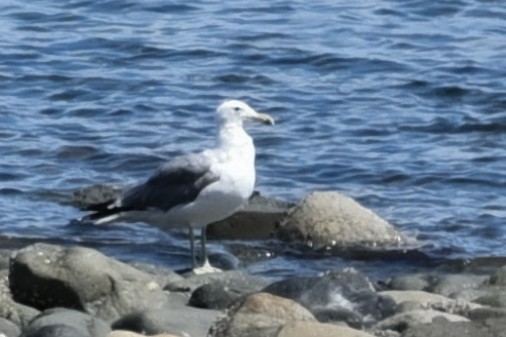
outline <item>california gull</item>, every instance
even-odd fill
[[[257,112],[244,102],[237,100],[227,100],[216,109],[216,117],[218,129],[215,147],[200,152],[175,157],[163,165],[145,182],[127,190],[116,200],[110,203],[96,206],[92,209],[94,213],[86,217],[97,225],[116,221],[139,221],[164,229],[179,227],[188,227],[193,270],[197,267],[195,247],[194,229],[201,229],[201,255],[203,268],[210,267],[206,249],[206,226],[211,223],[222,220],[236,212],[248,199],[253,192],[255,181],[255,148],[252,139],[243,128],[243,121],[250,119],[257,120],[270,125],[274,124],[273,118],[267,114]]]

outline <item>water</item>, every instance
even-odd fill
[[[188,263],[186,237],[179,233],[166,234],[145,226],[118,225],[98,230],[69,225],[69,220],[84,215],[78,210],[55,201],[72,190],[97,183],[129,184],[142,179],[169,156],[206,147],[214,140],[213,110],[224,98],[242,98],[254,107],[273,115],[279,123],[273,128],[249,127],[257,146],[258,190],[267,195],[295,201],[313,190],[338,190],[355,198],[422,243],[422,252],[436,258],[454,259],[506,255],[506,173],[506,82],[506,4],[500,1],[364,1],[356,4],[343,1],[250,1],[197,1],[190,3],[172,1],[18,1],[0,2],[0,225],[3,242],[43,241],[91,246],[125,260],[142,260],[180,267]],[[373,272],[377,268],[404,269],[420,260],[371,262],[297,250],[276,242],[212,242],[211,251],[238,257],[244,267],[256,273],[283,275],[312,273],[345,264]]]

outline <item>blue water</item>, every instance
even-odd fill
[[[0,1],[0,223],[2,242],[42,241],[92,246],[121,259],[155,261],[175,268],[188,264],[188,246],[184,234],[164,233],[147,227],[120,224],[100,230],[69,225],[69,221],[84,214],[60,201],[73,190],[97,183],[129,184],[142,179],[171,155],[201,149],[213,142],[214,108],[225,98],[241,98],[259,110],[272,114],[278,122],[274,128],[249,127],[257,146],[258,191],[295,202],[312,190],[337,190],[351,196],[421,242],[421,251],[434,257],[459,258],[506,255],[506,29],[506,4],[501,1],[460,0],[439,2],[414,0],[349,2],[345,1],[192,1],[131,1],[127,0],[37,1]],[[276,242],[212,242],[211,251],[234,257],[253,272],[285,275],[309,273],[341,264],[374,269],[375,263],[343,259],[332,255],[311,257]]]

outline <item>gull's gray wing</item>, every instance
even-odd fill
[[[133,187],[125,193],[122,199],[120,208],[124,210],[138,210],[155,209],[167,211],[176,206],[194,201],[200,192],[209,185],[219,180],[219,176],[210,171],[211,163],[206,155],[201,153],[179,156],[174,158],[170,161],[163,165],[143,184]]]

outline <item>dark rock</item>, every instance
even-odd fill
[[[500,321],[490,321],[486,324],[481,324],[470,322],[449,322],[445,320],[437,320],[429,324],[422,324],[411,327],[402,334],[402,337],[506,337],[506,321],[498,322]]]
[[[386,297],[379,296],[375,291],[373,286],[367,278],[353,269],[345,269],[328,272],[320,277],[303,277],[289,278],[269,285],[262,291],[276,295],[292,299],[309,309],[321,322],[337,322],[342,321],[353,327],[361,327],[370,325],[375,321],[393,313],[395,306],[392,300]]]
[[[236,273],[237,277],[224,278],[219,280],[212,281],[199,287],[192,293],[189,301],[189,305],[200,308],[215,309],[225,309],[227,308],[243,296],[259,291],[267,285],[267,282],[261,279],[242,273]]]
[[[113,201],[121,195],[122,189],[118,187],[114,186],[106,185],[102,185],[98,184],[83,188],[74,192],[71,204],[81,209],[89,209],[96,205],[104,204],[109,203]]]
[[[78,311],[60,308],[56,308],[46,310],[32,320],[28,327],[23,331],[23,336],[61,336],[72,336],[71,333],[75,333],[74,335],[86,337],[102,337],[107,335],[111,330],[109,324],[88,314]]]
[[[19,327],[15,324],[9,320],[4,318],[0,317],[0,336],[11,337],[17,337],[20,335],[21,331]]]
[[[294,321],[315,321],[314,317],[308,310],[291,300],[265,293],[256,293],[248,296],[238,302],[228,310],[227,316],[215,322],[208,334],[209,337],[276,337],[286,323]]]
[[[143,311],[127,315],[113,324],[113,329],[122,330],[128,330],[149,335],[167,333],[184,336],[205,336],[207,332],[213,323],[221,313],[220,311],[199,309],[189,307],[179,304],[172,304],[160,309]]]
[[[279,228],[278,235],[282,240],[303,242],[311,246],[353,246],[360,245],[376,247],[396,247],[407,242],[406,238],[389,223],[361,205],[351,198],[336,192],[314,192],[309,195],[291,210]]]
[[[271,198],[263,197],[256,191],[244,207],[233,215],[224,220],[210,224],[207,228],[207,235],[209,239],[246,240],[262,240],[274,237],[276,228],[282,219],[285,217],[288,210],[292,205],[286,202]]]
[[[13,300],[9,287],[8,270],[0,270],[0,317],[5,318],[11,321],[18,326],[22,328],[26,326],[29,321],[41,312],[35,309],[18,303]]]
[[[161,307],[165,302],[165,294],[151,276],[136,269],[106,256],[92,249],[77,247],[65,248],[57,246],[42,244],[36,244],[20,251],[12,258],[10,272],[10,287],[13,297],[17,301],[41,310],[58,306],[84,311],[108,321],[113,321],[126,314],[145,308]]]

